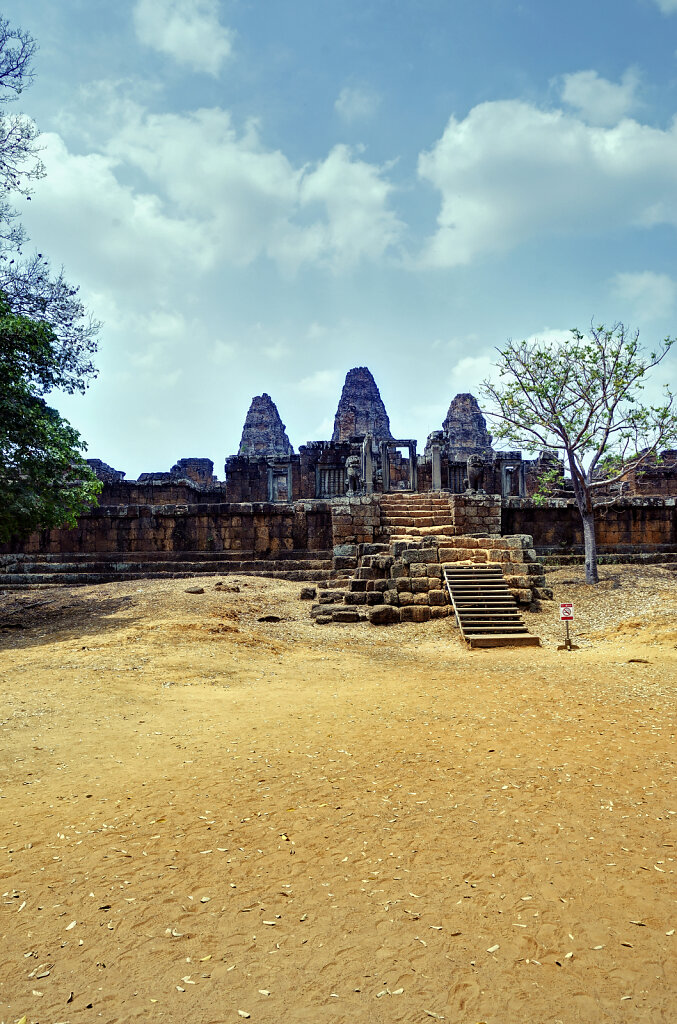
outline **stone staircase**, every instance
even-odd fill
[[[433,534],[441,536],[453,536],[456,532],[448,494],[430,492],[426,493],[392,493],[383,495],[380,502],[381,514],[381,536],[393,540],[399,538],[424,536]]]
[[[478,565],[444,567],[443,577],[461,633],[469,647],[540,646],[539,638],[529,633],[519,612],[514,598],[508,588],[501,568]]]
[[[237,574],[320,583],[332,581],[338,574],[333,568],[332,551],[291,551],[277,552],[275,558],[262,559],[247,551],[203,552],[205,551],[47,554],[0,554],[0,589],[22,588],[28,585],[45,584],[82,585],[150,579],[188,578],[203,574],[220,576]]]

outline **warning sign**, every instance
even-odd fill
[[[572,602],[568,602],[566,603],[560,603],[560,621],[574,621],[574,611]]]

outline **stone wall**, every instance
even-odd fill
[[[449,502],[452,513],[454,527],[457,535],[487,534],[501,536],[501,499],[500,494],[454,494],[449,496]]]
[[[677,498],[621,498],[600,504],[596,511],[596,533],[599,553],[653,552],[675,548],[677,544]],[[508,499],[503,502],[501,528],[502,534],[527,533],[533,535],[535,548],[541,553],[583,553],[582,522],[575,502],[563,499],[552,499],[537,507],[532,500]]]
[[[65,553],[223,551],[246,552],[259,558],[274,557],[280,552],[299,550],[323,551],[332,548],[331,508],[328,503],[311,501],[285,505],[265,503],[216,503],[151,506],[141,505],[98,507],[80,519],[76,527],[40,531],[23,540],[0,546],[1,553]]]

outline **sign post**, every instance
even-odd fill
[[[566,632],[564,645],[558,645],[558,650],[565,650],[570,651],[579,649],[578,646],[572,644],[569,632],[569,623],[574,620],[574,610],[572,602],[562,602],[560,605],[560,621],[565,622]]]

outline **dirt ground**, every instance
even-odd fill
[[[677,677],[677,574],[666,567],[603,567],[600,588],[584,588],[578,568],[549,574],[558,600],[575,600],[577,652],[557,652],[561,631],[553,604],[525,617],[543,648],[468,651],[448,619],[419,626],[313,625],[297,584],[246,578],[199,578],[205,594],[188,594],[186,580],[69,588],[46,587],[0,595],[0,823],[0,1022],[138,1022],[362,1024],[443,1020],[457,1024],[672,1022],[677,1018],[677,946],[675,704]]]

